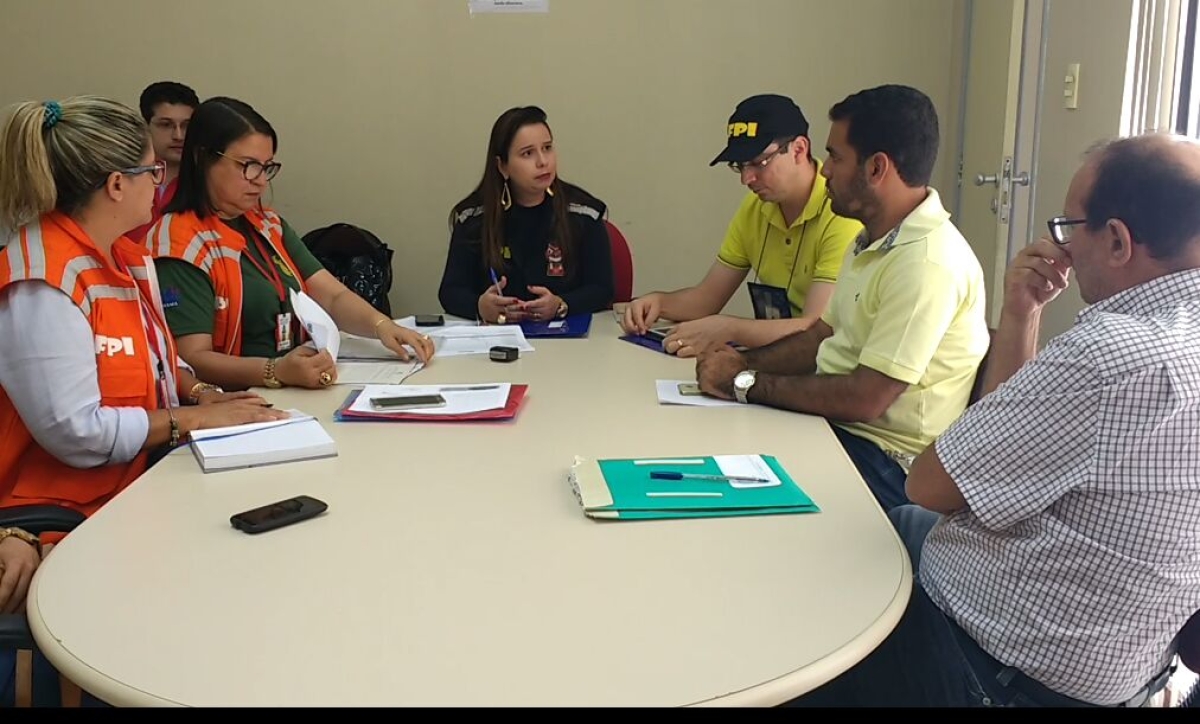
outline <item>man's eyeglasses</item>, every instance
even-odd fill
[[[730,162],[727,164],[730,169],[740,175],[744,170],[749,169],[757,172],[766,168],[776,157],[788,154],[792,140],[781,141],[778,149],[759,158],[748,162]]]
[[[1077,218],[1070,218],[1063,216],[1059,216],[1051,219],[1047,222],[1051,238],[1056,244],[1063,245],[1069,243],[1074,227],[1083,224],[1087,224],[1087,219]]]
[[[130,176],[149,173],[154,184],[161,185],[165,179],[166,167],[165,162],[159,161],[151,165],[138,166],[124,169],[119,169],[119,173]]]
[[[230,160],[236,164],[241,166],[244,178],[249,181],[256,180],[265,174],[266,181],[271,181],[281,169],[281,164],[276,162],[262,163],[254,160],[248,161],[241,160],[227,155],[221,152],[213,152],[217,155]]]

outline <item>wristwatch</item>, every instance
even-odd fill
[[[224,393],[223,388],[213,384],[202,382],[197,382],[191,389],[189,393],[189,399],[192,404],[198,404],[200,395],[206,391],[211,391],[220,394]]]
[[[15,537],[34,547],[40,558],[42,551],[40,539],[35,535],[20,528],[11,527],[9,528],[0,528],[0,542],[9,537]]]
[[[277,377],[275,373],[277,358],[268,358],[264,368],[263,377],[263,381],[266,387],[274,389],[283,388],[283,383]]]
[[[756,382],[756,370],[743,370],[734,377],[733,384],[734,393],[738,402],[744,404],[748,403],[747,396],[750,390]]]

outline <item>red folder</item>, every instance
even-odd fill
[[[415,414],[411,412],[361,412],[348,409],[361,393],[361,389],[354,389],[334,414],[335,421],[347,422],[360,421],[404,421],[437,422],[511,420],[515,417],[525,398],[528,386],[513,384],[510,388],[509,395],[504,407],[485,411],[455,415],[441,415]]]

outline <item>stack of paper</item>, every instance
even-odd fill
[[[774,457],[765,455],[721,455],[672,458],[589,460],[577,456],[567,479],[585,514],[592,518],[613,519],[653,519],[739,516],[818,512],[819,508],[791,478]]]
[[[334,441],[315,418],[296,410],[288,410],[290,417],[283,420],[194,431],[191,435],[191,446],[193,453],[204,472],[209,472],[336,456],[337,452]]]
[[[421,327],[418,331],[429,336],[435,347],[436,355],[442,357],[482,354],[486,355],[493,346],[512,346],[523,352],[531,352],[535,350],[528,342],[519,325],[496,325],[480,326],[473,323],[458,323],[440,327]],[[344,334],[341,344],[341,358],[345,360],[373,361],[378,360],[397,361],[398,357],[378,340],[349,334]]]

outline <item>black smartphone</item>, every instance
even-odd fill
[[[229,520],[234,528],[249,534],[255,534],[271,530],[314,517],[326,511],[328,507],[326,503],[309,496],[298,496],[233,515]]]
[[[440,407],[445,406],[446,400],[442,394],[427,394],[425,395],[411,395],[375,398],[370,401],[371,407],[376,410],[385,411]]]
[[[439,314],[435,315],[419,314],[415,316],[415,323],[417,327],[440,326],[444,326],[444,316]]]
[[[649,329],[644,336],[649,339],[662,343],[670,333],[670,328],[659,328],[657,329]]]

